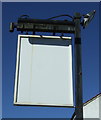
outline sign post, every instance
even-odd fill
[[[80,13],[75,13],[75,19],[74,17],[75,27],[75,42],[74,40],[75,44],[74,46],[75,48],[75,52],[74,50],[75,54],[75,59],[74,57],[75,61],[75,98],[76,96],[75,101],[76,103],[75,108],[76,120],[78,120],[79,117],[81,119],[79,120],[83,120],[83,102],[82,97],[83,99],[82,94],[82,63],[81,56],[82,58],[81,53],[81,27],[80,25],[81,21],[81,17]]]
[[[75,57],[74,55],[75,61],[75,111],[73,115],[75,115],[75,119],[78,120],[78,119],[83,120],[83,103],[82,86],[82,64],[81,47],[81,25],[84,28],[90,23],[93,18],[95,14],[95,10],[85,15],[81,15],[80,13],[75,13],[74,17],[73,17],[69,15],[62,15],[50,18],[50,19],[44,19],[40,20],[36,19],[32,19],[27,16],[23,16],[27,18],[20,17],[17,23],[10,23],[10,32],[13,32],[15,27],[18,30],[16,31],[27,32],[25,33],[30,32],[34,33],[37,32],[52,32],[55,36],[55,33],[62,33],[60,34],[66,33],[70,33],[74,34],[75,39],[74,39]],[[67,16],[73,19],[71,20],[73,21],[63,20],[50,20],[54,18],[60,17],[62,16]],[[83,16],[83,21],[81,21],[81,19]]]

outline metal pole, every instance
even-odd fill
[[[76,96],[75,102],[76,100],[75,110],[76,118],[74,119],[79,120],[77,119],[82,120],[83,120],[83,105],[82,90],[82,64],[81,60],[82,62],[81,57],[81,30],[80,25],[81,21],[81,17],[80,13],[75,13],[74,24],[75,22],[75,98]]]

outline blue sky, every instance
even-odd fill
[[[9,23],[12,22],[16,22],[18,18],[19,17],[24,14],[26,14],[35,19],[46,19],[57,15],[64,14],[74,15],[75,12],[80,12],[81,14],[85,14],[95,9],[96,10],[96,14],[94,19],[93,20],[86,29],[82,29],[82,59],[83,79],[83,102],[87,101],[88,100],[94,96],[99,93],[99,28],[99,3],[93,2],[95,3],[74,3],[76,2],[68,3],[70,2],[65,3],[59,2],[55,3],[44,3],[38,2],[34,3],[20,3],[14,2],[16,3],[3,3],[2,16],[3,14],[2,20],[3,24],[2,25],[3,30],[2,37],[2,58],[3,63],[2,76],[3,77],[2,82],[2,88],[3,114],[3,118],[69,118],[72,116],[74,109],[70,108],[58,108],[52,107],[54,108],[44,107],[32,107],[26,106],[28,107],[22,106],[13,106],[13,95],[14,89],[15,69],[16,62],[17,42],[17,35],[20,33],[16,31],[14,33],[10,33],[9,30]],[[68,17],[63,17],[59,19],[65,19]],[[72,36],[68,34],[67,36]]]

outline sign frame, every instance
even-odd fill
[[[20,56],[21,42],[21,38],[28,38],[32,37],[41,38],[39,37],[47,38],[60,39],[58,38],[66,40],[65,39],[71,40],[72,38],[71,37],[67,37],[55,36],[48,36],[34,35],[18,35],[18,43],[17,54],[16,69],[15,79],[14,94],[14,103],[13,101],[14,105],[19,106],[32,106],[47,107],[63,107],[70,108],[74,108],[74,97],[73,100],[73,106],[65,106],[61,104],[62,105],[54,105],[56,104],[53,105],[49,104],[51,105],[47,104],[40,104],[42,105],[38,104],[34,104],[32,103],[33,104],[29,103],[19,103],[21,102],[17,103],[18,86],[18,80],[19,72],[17,71],[19,71],[20,57],[18,56]],[[73,92],[73,98],[74,96],[74,90]],[[72,65],[72,69],[73,71],[73,67]],[[73,77],[73,72],[72,75]],[[72,84],[73,86],[73,81]]]

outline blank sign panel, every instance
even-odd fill
[[[62,38],[60,37],[46,36],[26,35],[20,35],[19,34],[18,39],[17,59],[16,68],[15,87],[14,98],[14,104],[17,105],[30,105],[49,106],[62,106],[73,107],[73,92],[72,73],[72,51],[71,38],[66,37]]]

